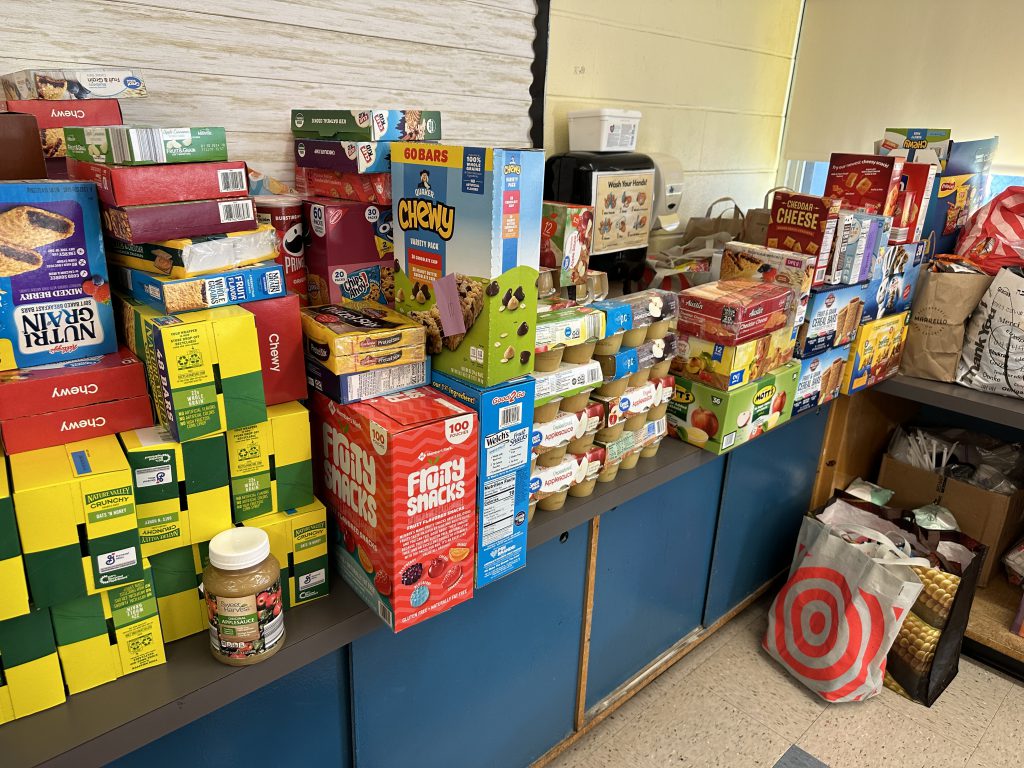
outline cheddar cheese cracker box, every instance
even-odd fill
[[[6,460],[0,451],[0,588],[5,598],[0,604],[0,622],[13,617],[27,613],[29,609],[28,591],[21,548],[8,477]]]
[[[861,326],[851,347],[850,355],[845,365],[841,393],[850,395],[893,376],[898,372],[908,330],[910,312],[905,312],[866,323]]]
[[[39,182],[0,181],[0,370],[54,363],[114,352],[117,346],[95,186],[80,182]]]
[[[230,306],[172,316],[146,317],[144,321],[147,367],[152,395],[160,422],[178,442],[266,421],[266,412],[259,348],[253,314],[240,307]]]
[[[149,563],[144,561],[144,578],[137,582],[112,589],[100,595],[89,595],[50,608],[56,644],[68,693],[76,694],[134,672],[165,663],[164,643]]]
[[[37,609],[21,616],[0,621],[0,690],[0,723],[27,716],[60,704],[67,700],[49,610]]]
[[[435,374],[432,386],[476,412],[480,426],[478,461],[479,475],[476,498],[477,518],[477,554],[474,586],[479,589],[525,566],[526,562],[531,444],[535,394],[535,381],[527,377],[484,389],[473,386],[445,374]]]
[[[327,595],[329,591],[329,563],[327,521],[326,507],[314,497],[312,502],[297,508],[284,510],[247,519],[244,524],[250,527],[258,527],[266,531],[270,540],[271,552],[277,559],[281,567],[282,579],[288,581],[288,588],[283,590],[285,597],[285,610]]]
[[[120,433],[119,437],[131,468],[142,553],[146,558],[199,541],[206,541],[232,525],[227,449],[225,435],[217,433],[178,444],[161,426]]]
[[[291,125],[293,134],[297,137],[316,138],[331,138],[372,141],[426,141],[441,139],[441,115],[439,111],[421,110],[353,110],[293,109],[291,113]]]
[[[333,552],[341,576],[390,628],[397,632],[472,598],[476,529],[478,426],[476,413],[428,386],[349,405],[337,405],[319,393],[312,396],[317,494],[326,503],[334,523]]]
[[[396,142],[392,145],[392,167],[395,253],[400,271],[396,273],[396,306],[426,328],[428,352],[434,355],[434,369],[485,388],[532,372],[537,314],[537,297],[544,162],[543,151]]]
[[[201,590],[203,567],[199,544],[179,547],[150,557],[152,577],[164,640],[170,642],[209,630],[209,622],[206,603]]]
[[[231,482],[231,505],[235,522],[242,522],[257,516],[308,505],[313,501],[309,413],[299,402],[290,402],[267,407],[267,420],[258,424],[227,430],[228,463]]]
[[[813,286],[823,284],[836,230],[841,200],[837,198],[824,197],[784,191],[778,191],[774,194],[766,240],[767,247],[800,253],[810,254],[814,259]]]
[[[10,456],[10,463],[14,505],[33,604],[39,607],[49,607],[76,598],[140,580],[142,576],[142,562],[130,467],[116,437],[107,436]]]
[[[892,216],[896,203],[905,158],[892,155],[880,155],[832,153],[826,179],[825,194],[842,201],[842,207],[852,210]]]

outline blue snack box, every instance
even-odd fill
[[[911,308],[915,288],[924,260],[924,243],[916,242],[904,244],[887,246],[883,251],[871,282],[862,288],[864,305],[862,323],[907,311]]]
[[[118,265],[112,265],[111,276],[116,287],[165,314],[174,314],[244,303],[283,296],[286,292],[283,267],[273,262],[266,262],[245,267],[185,278],[169,278]]]
[[[311,390],[320,392],[335,402],[341,404],[349,404],[422,386],[431,384],[431,366],[429,357],[424,361],[344,374],[336,374],[322,365],[315,358],[305,357],[306,379]]]
[[[115,352],[117,344],[95,184],[89,182],[31,181],[0,181],[0,370],[54,363]]]
[[[623,331],[633,330],[633,318],[632,305],[619,299],[607,299],[593,302],[589,306],[605,313],[606,318],[605,329],[605,339]]]
[[[854,339],[863,315],[864,298],[870,288],[870,283],[865,286],[859,285],[847,286],[841,285],[815,290],[811,293],[804,321],[797,334],[794,356],[801,359],[816,356],[829,349],[849,344]]]
[[[794,416],[817,407],[830,401],[839,395],[843,380],[843,370],[850,353],[850,344],[830,349],[817,356],[803,359],[801,363],[801,371],[794,399],[792,412]]]
[[[523,567],[526,561],[532,427],[535,392],[533,379],[525,377],[488,388],[477,387],[443,373],[434,372],[432,385],[443,393],[476,410],[480,421],[479,456],[479,475],[477,484],[478,540],[475,581],[476,588],[485,586]]]

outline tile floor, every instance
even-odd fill
[[[759,642],[766,625],[767,600],[761,600],[709,638],[552,763],[551,768],[661,768],[665,766],[800,768],[1019,768],[1024,752],[1020,736],[1024,731],[1024,686],[969,659],[962,659],[958,676],[930,710],[888,691],[862,704],[827,705],[795,682],[761,650]]]

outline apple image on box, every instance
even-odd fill
[[[703,431],[711,438],[715,436],[719,428],[719,423],[717,417],[712,411],[699,407],[691,413],[690,420],[692,426]]]
[[[782,413],[785,407],[787,397],[785,391],[780,391],[776,396],[772,403],[771,412],[774,413]]]

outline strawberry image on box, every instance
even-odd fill
[[[479,426],[476,413],[434,389],[423,387],[348,405],[339,405],[317,392],[312,398],[314,467],[319,497],[326,502],[334,528],[334,557],[344,579],[395,633],[440,613],[473,597],[476,538],[476,485]]]

